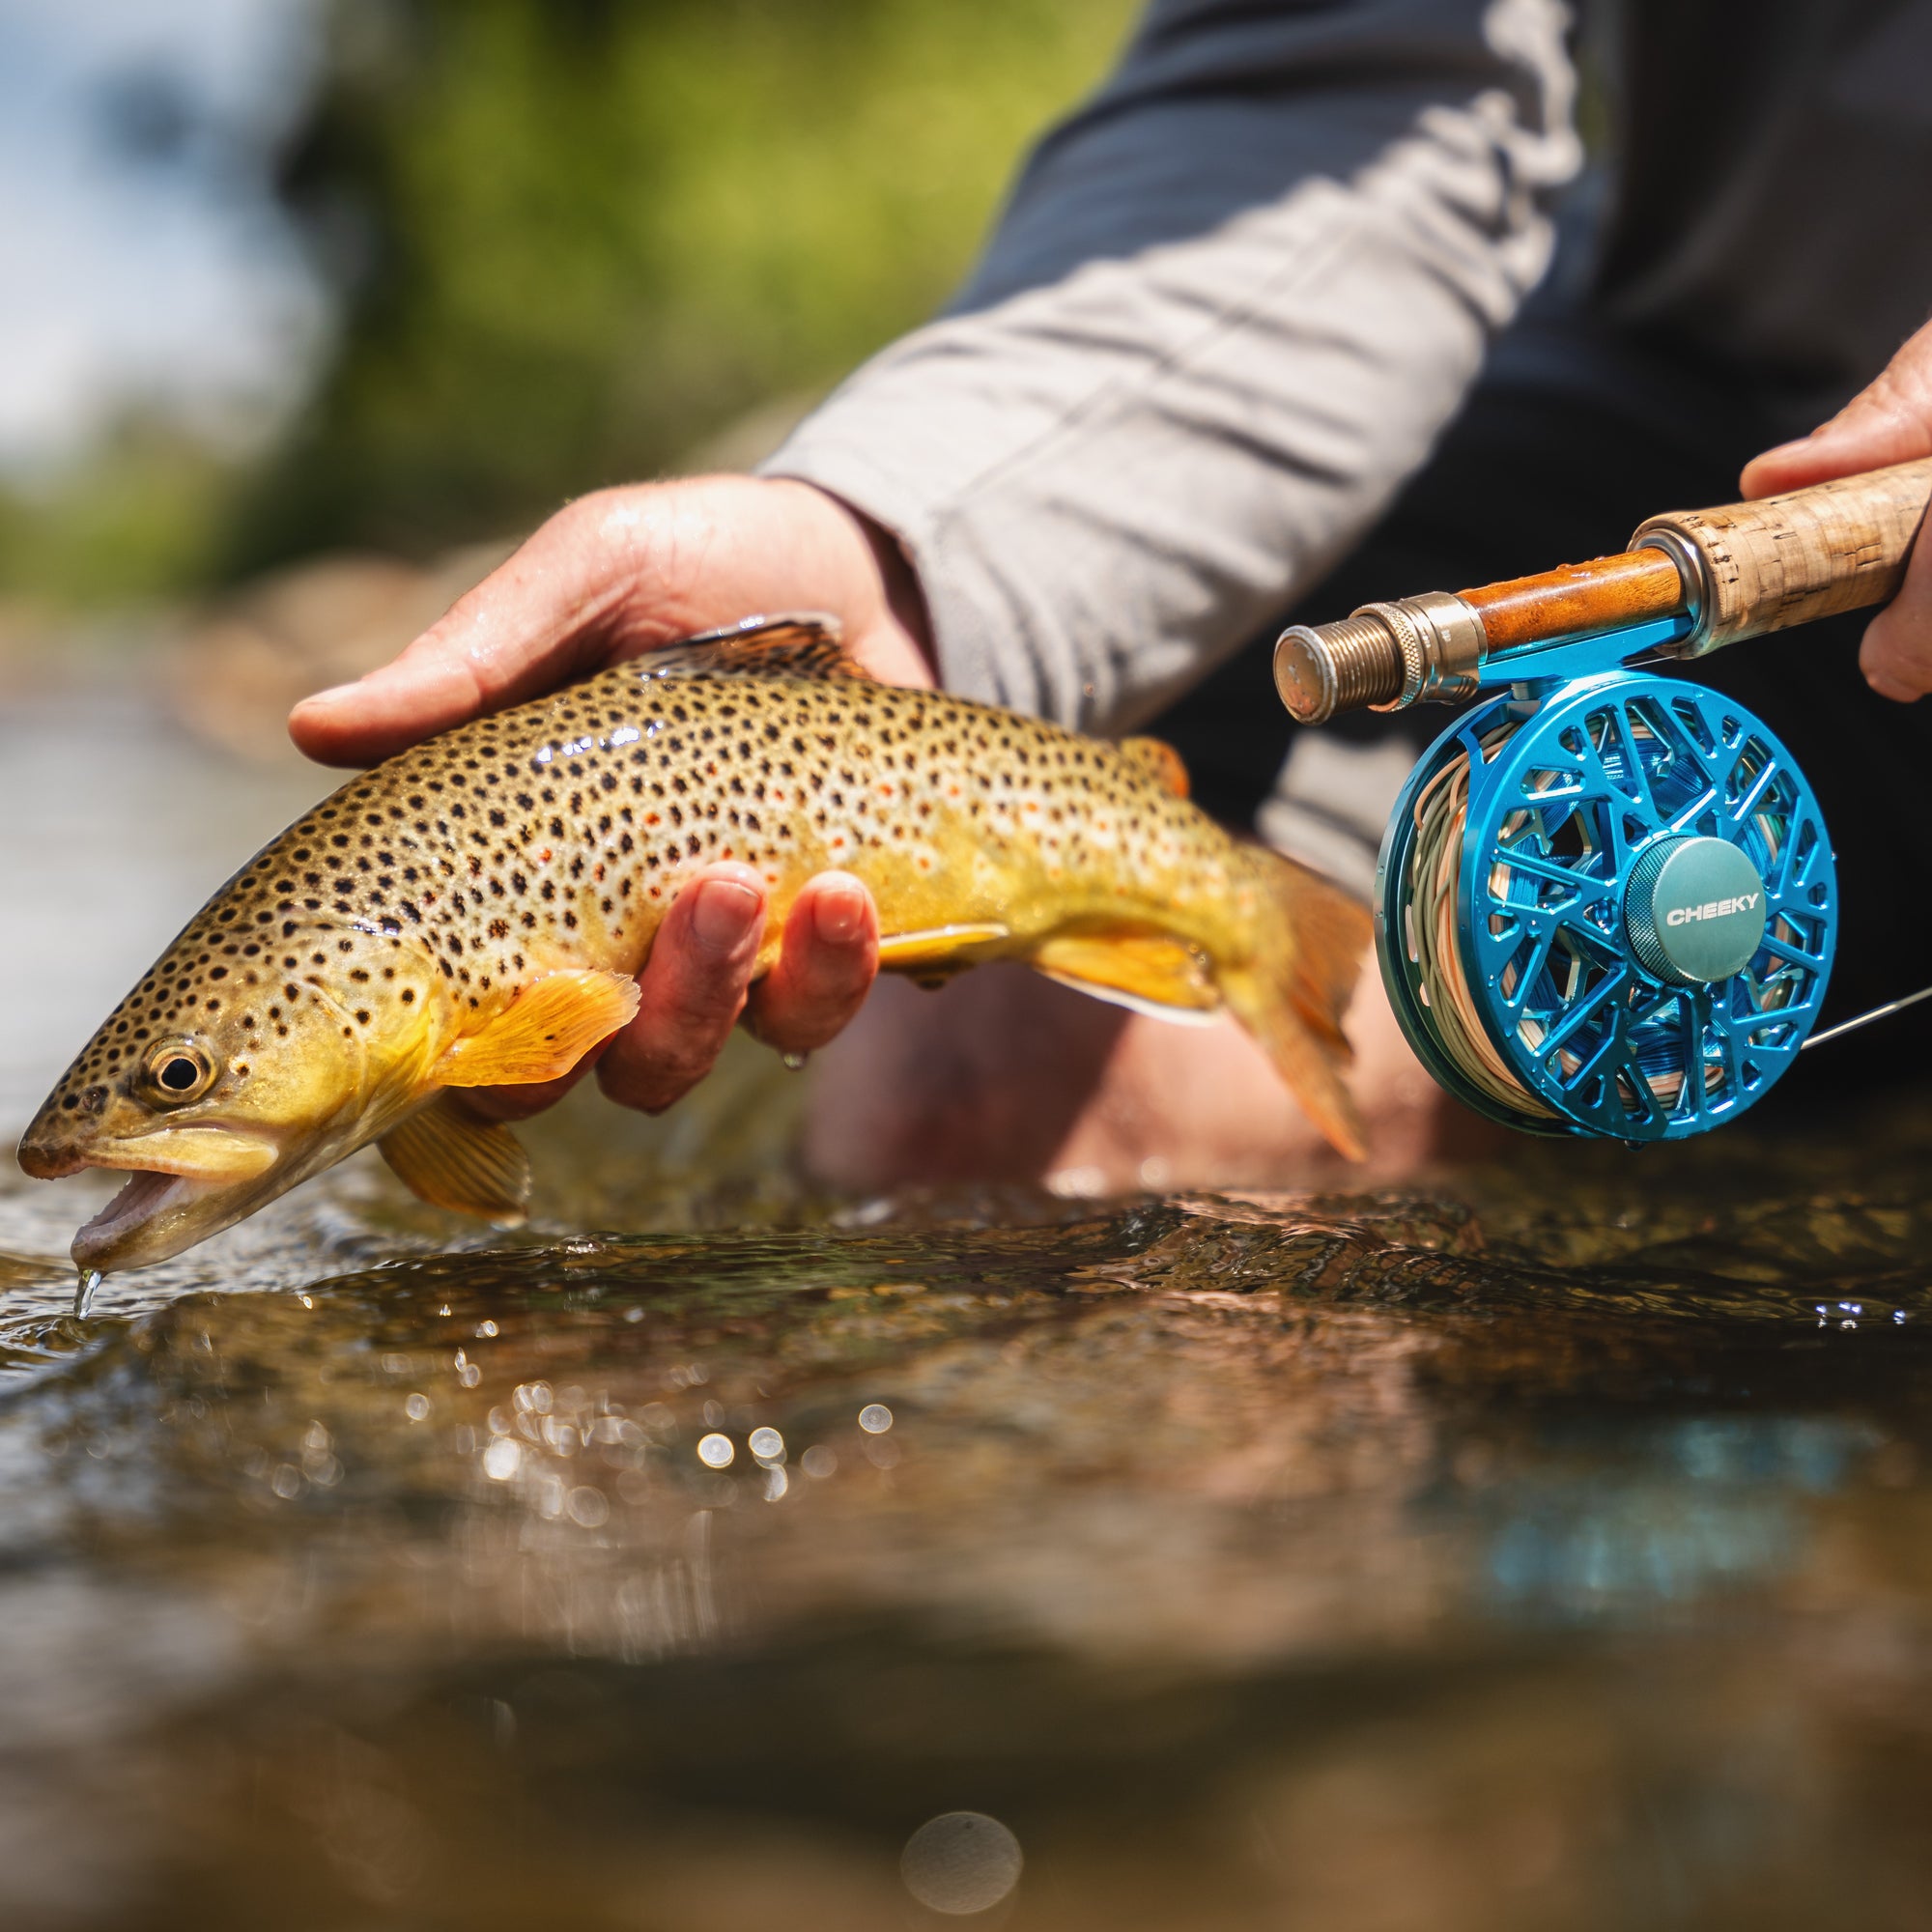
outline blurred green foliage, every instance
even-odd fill
[[[352,543],[412,553],[531,525],[566,495],[661,469],[743,412],[778,397],[810,395],[942,301],[962,273],[1029,137],[1098,78],[1134,15],[1133,0],[335,0],[324,81],[284,165],[285,196],[341,294],[340,339],[312,399],[276,448],[243,475],[212,479],[206,458],[113,452],[76,502],[0,506],[0,572],[20,580],[127,591],[243,573],[308,551]]]
[[[201,587],[217,578],[241,478],[212,451],[170,427],[141,420],[125,425],[73,468],[35,490],[0,491],[0,593],[68,606],[115,605]]]

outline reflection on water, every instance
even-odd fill
[[[1095,1207],[1007,1194],[852,1206],[812,1201],[787,1176],[789,1079],[746,1048],[694,1105],[653,1124],[573,1104],[535,1142],[544,1220],[517,1240],[457,1229],[357,1162],[175,1264],[108,1285],[81,1322],[58,1256],[96,1184],[0,1182],[0,1922],[10,1927],[730,1927],[1384,1928],[1916,1925],[1924,1922],[1932,1767],[1928,1122],[1804,1146],[1736,1138],[1643,1157],[1549,1148],[1433,1191],[1331,1199],[1155,1199]],[[0,1087],[14,1125],[37,1094]]]

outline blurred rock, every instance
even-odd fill
[[[170,613],[149,606],[126,606],[77,611],[48,600],[0,593],[0,706],[9,711],[53,695],[112,681],[118,690],[126,690],[130,652],[139,653],[172,633]]]
[[[43,654],[43,640],[47,626],[44,613],[24,599],[0,599],[0,696],[13,696],[30,680],[38,659]]]
[[[741,414],[687,450],[671,473],[689,475],[753,470],[782,444],[796,427],[824,399],[821,389],[803,389],[784,393]]]
[[[293,703],[316,690],[356,678],[394,656],[513,551],[513,541],[467,546],[424,566],[373,554],[329,554],[282,569],[252,582],[192,622],[165,658],[162,692],[170,712],[190,731],[239,756],[261,761],[279,760],[287,751],[284,722]]]

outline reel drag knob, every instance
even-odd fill
[[[1730,979],[1747,968],[1761,948],[1766,923],[1764,881],[1745,850],[1719,838],[1662,838],[1645,848],[1632,867],[1624,904],[1624,925],[1636,959],[1661,981],[1687,985],[1710,984]]]

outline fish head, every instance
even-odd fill
[[[237,939],[231,927],[191,927],[105,1022],[42,1107],[17,1150],[21,1167],[35,1178],[55,1179],[88,1169],[125,1170],[130,1177],[112,1202],[78,1232],[71,1252],[81,1270],[120,1271],[166,1260],[234,1223],[381,1133],[419,1094],[444,999],[434,961],[391,933],[310,924],[298,933]]]

